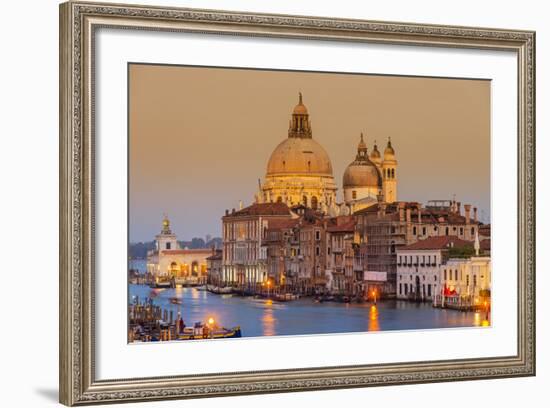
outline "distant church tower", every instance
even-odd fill
[[[170,225],[170,221],[165,214],[162,224],[162,229],[160,233],[155,237],[157,249],[159,251],[179,249],[176,235],[171,232]]]
[[[395,152],[391,144],[391,140],[389,138],[384,154],[383,160],[381,165],[382,169],[383,187],[383,191],[384,201],[388,203],[392,203],[397,201],[397,161],[395,157]]]

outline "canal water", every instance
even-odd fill
[[[174,319],[180,313],[186,325],[191,325],[195,322],[204,322],[212,316],[219,325],[229,328],[235,326],[241,326],[243,337],[357,332],[389,330],[430,329],[439,328],[466,327],[487,325],[484,314],[434,308],[428,303],[414,303],[403,301],[379,301],[375,307],[371,303],[357,304],[350,304],[331,302],[315,303],[310,297],[288,302],[278,302],[267,299],[258,299],[229,295],[219,295],[195,288],[152,289],[145,285],[130,285],[129,290],[130,302],[138,295],[140,301],[152,296],[154,304],[174,312]],[[172,304],[170,299],[175,297],[181,300],[181,305]]]

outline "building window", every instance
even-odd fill
[[[445,268],[444,273],[444,280],[447,280],[447,271]]]
[[[277,198],[277,203],[282,203],[282,198],[283,197],[279,196]]]
[[[327,249],[327,254],[330,255],[331,253],[331,249],[329,246]]]
[[[474,274],[473,277],[473,282],[475,288],[477,285],[477,275]]]
[[[464,230],[463,232],[463,227],[460,227],[459,231],[461,236],[462,234],[463,236]]]
[[[430,284],[428,284],[428,297],[429,297],[433,296],[431,295],[431,291],[432,285]]]
[[[395,170],[393,167],[391,170],[391,177],[392,179],[395,178]]]
[[[434,275],[434,282],[437,282],[437,275]]]
[[[471,235],[474,236],[475,232],[475,230],[473,226],[471,229]]]
[[[449,227],[446,227],[445,231],[445,235],[449,235]]]
[[[307,206],[307,196],[304,195],[302,198],[302,202],[304,206]]]
[[[352,199],[356,199],[357,197],[357,193],[354,189],[352,192]]]
[[[171,249],[171,244],[172,243],[168,242],[166,244],[166,249],[169,250]]]
[[[458,281],[458,270],[455,270],[455,281]]]
[[[399,287],[399,294],[402,295],[402,285],[400,282]]]
[[[319,246],[316,246],[316,255],[319,256],[320,254],[320,250]]]
[[[318,230],[317,229],[315,233],[316,239],[316,240],[320,240],[320,231]]]
[[[413,227],[413,235],[417,235],[417,228],[415,227]]]
[[[425,235],[426,235],[426,227],[423,227],[422,230],[422,234]]]
[[[311,208],[315,210],[317,209],[318,205],[318,200],[316,196],[313,196],[311,199]]]
[[[466,275],[466,285],[469,286],[470,284],[470,275],[468,275],[470,274]]]

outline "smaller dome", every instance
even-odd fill
[[[343,187],[346,188],[354,187],[358,188],[363,187],[371,187],[382,188],[382,179],[379,171],[373,163],[369,161],[360,163],[356,162],[351,163],[345,170],[343,180]]]
[[[308,113],[308,111],[306,107],[303,103],[302,97],[302,93],[300,91],[299,96],[299,102],[295,107],[293,111],[293,114],[303,115],[307,115]]]

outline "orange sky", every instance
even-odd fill
[[[130,101],[129,124],[130,242],[151,240],[160,229],[163,211],[167,213],[180,240],[221,234],[221,218],[226,208],[237,208],[240,199],[246,205],[251,203],[258,188],[258,178],[264,179],[268,158],[278,143],[287,137],[288,122],[301,90],[310,115],[314,137],[330,155],[341,201],[342,176],[346,166],[354,159],[360,132],[364,132],[370,150],[375,139],[381,152],[390,136],[398,159],[398,199],[425,202],[430,199],[451,199],[454,193],[458,201],[479,206],[481,221],[490,221],[490,81],[282,71],[274,71],[131,64],[129,77]]]

